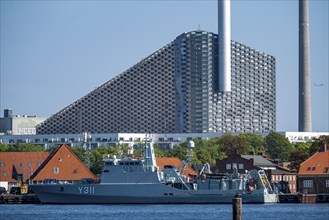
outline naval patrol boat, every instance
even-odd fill
[[[201,204],[232,203],[232,199],[237,196],[242,198],[243,203],[274,203],[278,202],[278,196],[271,187],[271,186],[263,170],[252,170],[242,174],[235,173],[215,177],[208,174],[203,170],[198,177],[192,178],[188,178],[178,171],[178,168],[171,166],[165,166],[162,171],[157,167],[152,140],[145,140],[144,153],[144,158],[116,158],[116,156],[108,156],[103,159],[104,166],[99,183],[88,183],[84,182],[72,184],[66,183],[48,183],[34,184],[30,185],[31,189],[35,192],[42,203],[71,204]]]

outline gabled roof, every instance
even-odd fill
[[[266,167],[276,167],[276,164],[272,163],[272,162],[261,155],[241,155],[242,158],[249,159],[247,160],[253,159],[254,163],[253,165],[255,166]]]
[[[182,160],[176,157],[166,157],[162,158],[156,158],[156,163],[160,170],[163,170],[165,165],[169,165],[174,166],[179,169],[180,173],[181,172],[183,171],[181,169],[183,165]],[[186,175],[193,176],[197,175],[197,172],[193,169],[188,166],[185,173],[182,174]]]
[[[305,175],[315,175],[324,174],[329,175],[329,150],[324,151],[326,152],[318,152],[316,153],[305,161],[300,165],[299,173],[297,174],[302,175],[300,174]]]
[[[43,162],[50,154],[47,152],[0,152],[0,181],[5,182],[18,182],[18,176],[22,176],[22,180],[23,182],[30,178],[31,174],[35,172]]]
[[[80,160],[71,150],[67,145],[62,145],[54,150],[50,156],[46,159],[35,173],[31,176],[31,180],[36,181],[41,181],[45,179],[52,178],[59,180],[79,180],[83,178],[91,178],[96,179],[96,177]]]

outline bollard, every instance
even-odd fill
[[[232,202],[233,210],[233,220],[242,220],[242,198],[233,198]]]

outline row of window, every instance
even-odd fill
[[[313,180],[303,180],[303,187],[306,188],[313,188]],[[329,188],[329,179],[327,179],[325,185],[326,183],[326,187]]]
[[[226,168],[227,170],[234,169],[240,169],[238,170],[244,169],[244,164],[240,164],[235,163],[231,164],[226,164]]]
[[[316,169],[316,167],[309,167],[308,166],[307,171],[315,171]],[[329,173],[329,167],[326,167],[323,169],[323,173]]]
[[[0,167],[5,167],[5,162],[0,162]],[[20,169],[21,168],[25,167],[24,166],[24,165],[21,161],[19,164]],[[31,167],[33,166],[32,162],[28,162],[28,166]],[[40,166],[41,164],[41,162],[37,162],[37,166]]]

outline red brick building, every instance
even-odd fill
[[[41,182],[45,179],[55,179],[59,181],[71,181],[69,182],[79,181],[83,178],[91,178],[95,180],[98,179],[80,160],[71,150],[67,145],[62,145],[53,151],[51,155],[47,158],[45,160],[38,169],[31,177],[32,182]]]
[[[221,173],[232,173],[234,168],[238,168],[237,169],[239,173],[245,173],[246,170],[251,171],[249,170],[255,169],[259,170],[261,169],[265,171],[270,182],[277,187],[280,191],[285,193],[290,192],[296,192],[297,178],[297,174],[282,167],[278,166],[278,164],[271,161],[271,160],[267,159],[265,155],[261,154],[257,155],[251,154],[247,155],[233,154],[228,157],[222,160],[217,160],[215,165],[211,169],[212,172],[216,174]]]
[[[318,152],[316,153],[301,164],[298,175],[298,188],[300,193],[319,194],[329,194],[329,150],[325,150],[322,152]]]
[[[4,187],[8,190],[12,187],[17,186],[21,183],[26,182],[34,172],[38,169],[45,159],[49,156],[49,152],[0,152],[0,187]]]

